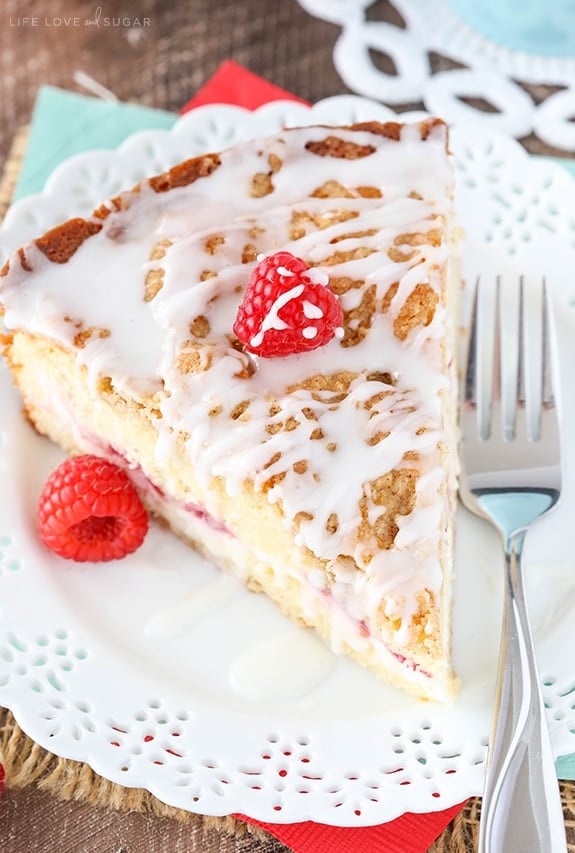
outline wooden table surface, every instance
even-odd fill
[[[122,99],[176,112],[227,58],[231,58],[278,85],[310,101],[348,92],[334,68],[331,52],[340,28],[309,16],[294,0],[188,0],[180,3],[157,0],[125,0],[100,4],[95,0],[44,0],[40,3],[24,4],[19,0],[2,0],[0,11],[0,159],[4,162],[16,131],[28,122],[38,87],[46,83],[81,92],[74,73],[82,70]],[[88,853],[95,850],[104,853],[176,853],[190,851],[233,853],[278,853],[286,848],[271,839],[263,842],[248,835],[240,839],[171,820],[99,809],[85,804],[63,802],[32,787],[19,791],[7,791],[0,803],[0,848],[3,853]],[[369,17],[399,23],[397,14],[389,3],[379,1],[370,8]],[[134,25],[104,26],[103,15],[130,18]],[[531,137],[523,141],[529,151],[555,153]],[[450,67],[450,61],[434,55],[431,63],[438,69]],[[545,87],[530,87],[536,100],[547,94]],[[379,66],[390,72],[389,59],[379,56]],[[77,25],[62,24],[63,16],[77,19]],[[406,103],[405,109],[422,106]]]

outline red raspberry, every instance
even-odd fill
[[[126,472],[113,463],[95,455],[81,455],[66,460],[51,474],[42,491],[38,506],[40,537],[45,546],[63,558],[79,561],[107,561],[121,558],[137,549],[143,541],[148,529],[148,514]]]
[[[325,273],[316,269],[310,269],[304,261],[285,251],[281,251],[261,259],[253,271],[237,313],[233,328],[235,334],[250,352],[263,357],[285,356],[315,349],[328,343],[342,327],[343,315],[338,299],[327,286],[329,279]]]

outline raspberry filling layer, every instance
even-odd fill
[[[326,588],[320,590],[316,590],[323,598],[328,600],[332,608],[337,610],[345,616],[354,627],[361,637],[370,639],[385,648],[385,650],[403,666],[412,671],[418,673],[427,678],[433,678],[432,673],[422,668],[419,663],[395,651],[386,643],[384,643],[373,634],[365,620],[357,620],[350,616],[348,612],[334,599],[330,590]],[[314,589],[313,585],[309,584]]]
[[[140,465],[132,466],[125,457],[109,444],[101,449],[104,456],[127,470],[135,486],[140,493],[149,496],[152,503],[158,500],[175,505],[179,505],[185,511],[217,532],[233,536],[228,527],[220,520],[208,512],[202,505],[192,502],[182,502],[170,497],[155,483],[146,475]],[[97,443],[92,439],[90,443]]]
[[[186,502],[183,506],[184,510],[188,512],[200,521],[204,522],[212,529],[218,532],[225,533],[231,536],[233,535],[224,523],[207,512],[203,506],[190,502]]]

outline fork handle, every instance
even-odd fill
[[[479,853],[566,853],[567,848],[560,794],[544,709],[525,599],[521,558],[526,529],[521,529],[505,536],[505,578],[504,609],[493,726],[488,756],[479,835]]]

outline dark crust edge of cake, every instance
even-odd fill
[[[53,263],[66,263],[87,239],[100,231],[106,218],[112,213],[129,208],[128,198],[148,187],[158,194],[189,185],[201,178],[210,176],[222,163],[218,153],[210,153],[183,161],[165,172],[147,179],[104,203],[93,212],[90,219],[75,217],[51,229],[27,245],[34,245]],[[354,131],[365,131],[395,141],[400,140],[401,130],[405,123],[393,121],[388,122],[368,121],[339,126],[323,126],[334,133],[321,140],[305,146],[311,153],[324,157],[329,156],[341,159],[353,159],[371,154],[376,149],[369,146],[361,146],[336,138],[337,130]],[[26,245],[16,251],[5,263],[0,272],[0,277],[6,277],[14,266],[18,266],[27,273],[33,271],[26,257]],[[421,139],[426,141],[436,127],[447,127],[440,118],[429,118],[418,123]],[[4,313],[0,302],[0,316]]]

